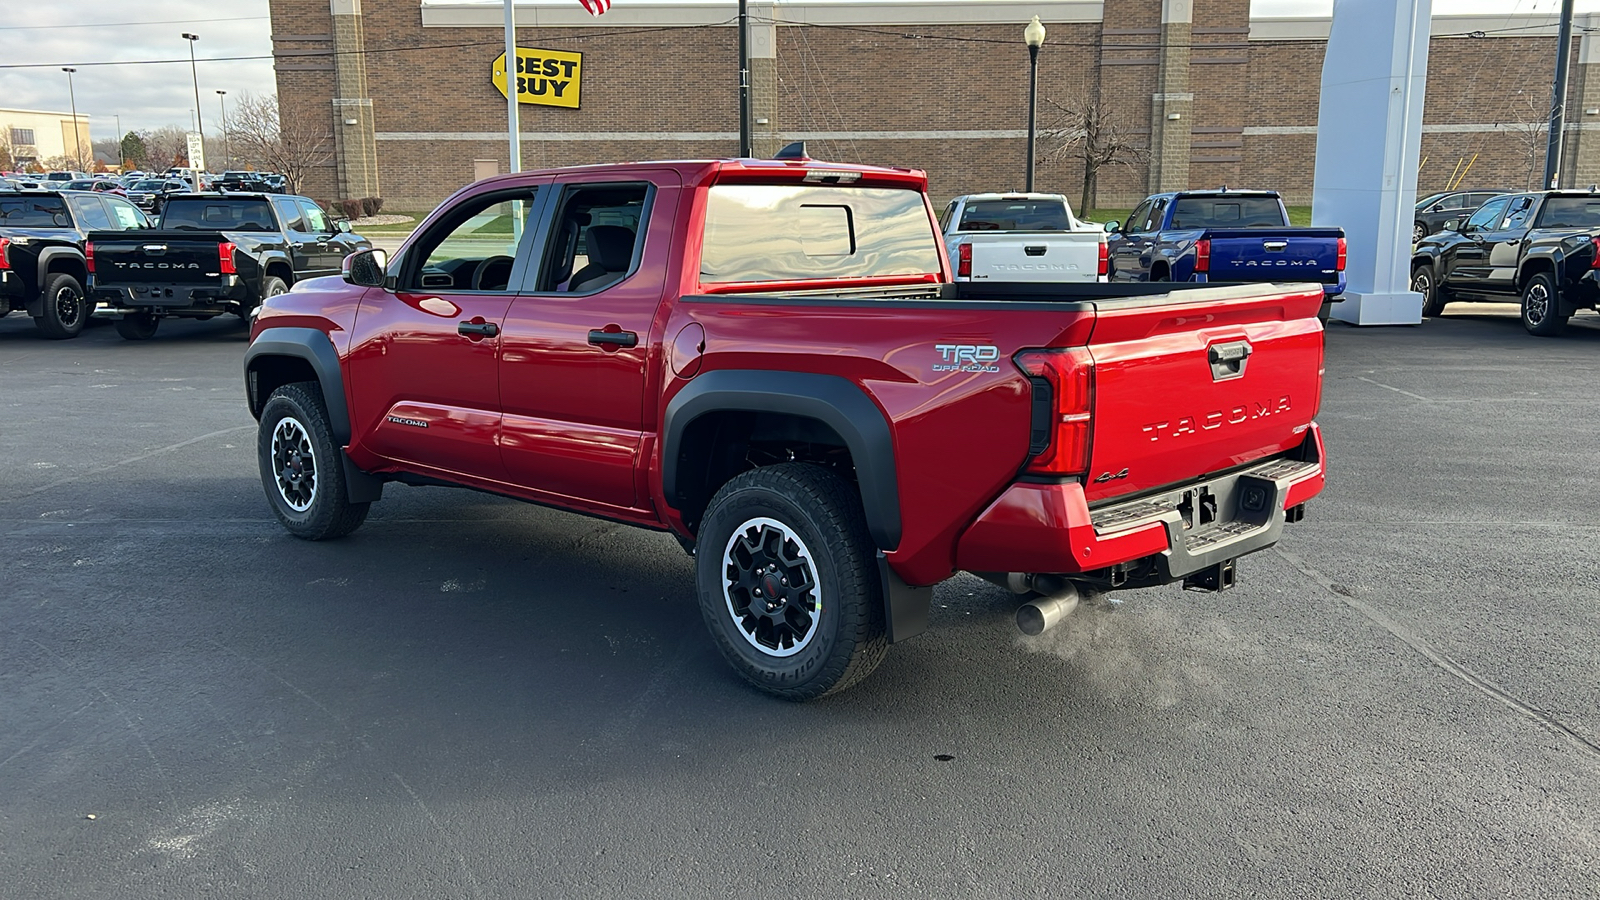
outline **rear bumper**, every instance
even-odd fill
[[[1330,283],[1320,282],[1326,298],[1336,297],[1345,291],[1347,283],[1345,273],[1340,271],[1335,282]],[[1209,283],[1209,276],[1205,273],[1195,273],[1190,279],[1197,283]],[[1224,280],[1218,284],[1232,284],[1241,282]]]
[[[220,305],[247,300],[248,292],[244,283],[238,275],[223,275],[218,283],[199,285],[170,285],[158,284],[116,287],[94,287],[91,295],[97,300],[118,307],[147,308],[152,307],[187,308],[197,306]]]
[[[1173,582],[1215,565],[1274,545],[1277,541],[1290,511],[1321,491],[1324,484],[1322,442],[1316,424],[1312,424],[1300,449],[1233,472],[1168,489],[1156,494],[1090,510],[1080,483],[1015,483],[983,513],[957,544],[957,567],[968,571],[1045,573],[1080,576],[1110,586],[1147,586]],[[1203,509],[1209,505],[1213,512],[1209,521]]]
[[[28,300],[26,286],[19,274],[10,269],[0,270],[0,297],[9,300]]]

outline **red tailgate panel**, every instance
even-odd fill
[[[1090,503],[1188,481],[1297,447],[1319,406],[1323,363],[1323,333],[1315,314],[1323,299],[1320,288],[1261,298],[1256,289],[1223,288],[1184,294],[1185,303],[1150,306],[1102,304],[1089,347],[1095,362],[1094,433],[1086,491]]]

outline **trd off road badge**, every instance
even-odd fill
[[[949,344],[939,344],[934,346],[941,356],[941,362],[933,366],[933,372],[953,372],[998,373],[1000,369],[996,363],[999,357],[998,347],[991,345]]]

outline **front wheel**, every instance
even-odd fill
[[[1441,315],[1448,300],[1445,290],[1438,285],[1431,267],[1425,264],[1413,268],[1410,286],[1411,291],[1423,295],[1422,316],[1430,318]]]
[[[725,484],[713,499],[699,534],[697,560],[700,609],[719,651],[742,677],[763,691],[788,700],[809,700],[844,689],[869,675],[887,654],[883,604],[873,550],[859,496],[851,484],[827,469],[806,463],[786,463],[747,471]]]
[[[1541,272],[1528,279],[1521,293],[1521,320],[1526,330],[1534,336],[1554,336],[1562,334],[1569,318],[1561,313],[1559,295],[1553,278],[1549,273]]]
[[[47,337],[60,340],[74,338],[82,332],[92,312],[93,304],[87,297],[81,284],[74,276],[64,273],[57,273],[46,277],[43,290],[41,315],[35,318],[36,325]]]
[[[289,533],[306,540],[325,540],[349,534],[364,522],[371,504],[349,502],[340,457],[341,450],[333,438],[320,388],[314,381],[289,384],[274,390],[263,408],[258,429],[258,460],[261,479],[274,514]]]
[[[1428,236],[1429,232],[1427,226],[1421,222],[1415,222],[1413,232],[1413,244],[1419,243]]]

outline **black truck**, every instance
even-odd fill
[[[1562,333],[1570,317],[1580,309],[1595,308],[1600,296],[1600,261],[1600,192],[1560,190],[1505,195],[1488,200],[1464,221],[1447,222],[1445,230],[1424,239],[1414,247],[1411,270],[1411,288],[1424,296],[1423,316],[1439,316],[1450,301],[1519,302],[1522,323],[1529,333],[1545,337]]]
[[[33,317],[38,330],[52,339],[70,339],[80,334],[95,308],[85,289],[88,278],[85,249],[86,235],[91,231],[124,236],[150,228],[150,221],[132,204],[120,198],[90,192],[31,190],[0,193],[0,317],[19,310]]]
[[[294,282],[314,277],[339,274],[345,256],[371,246],[370,242],[350,232],[347,221],[331,219],[315,202],[300,196],[257,193],[203,193],[177,195],[166,202],[156,229],[132,237],[110,231],[89,234],[87,260],[92,281],[91,296],[119,315],[117,330],[127,340],[152,338],[162,317],[207,319],[230,312],[247,321],[250,313],[264,298],[286,292]]]

